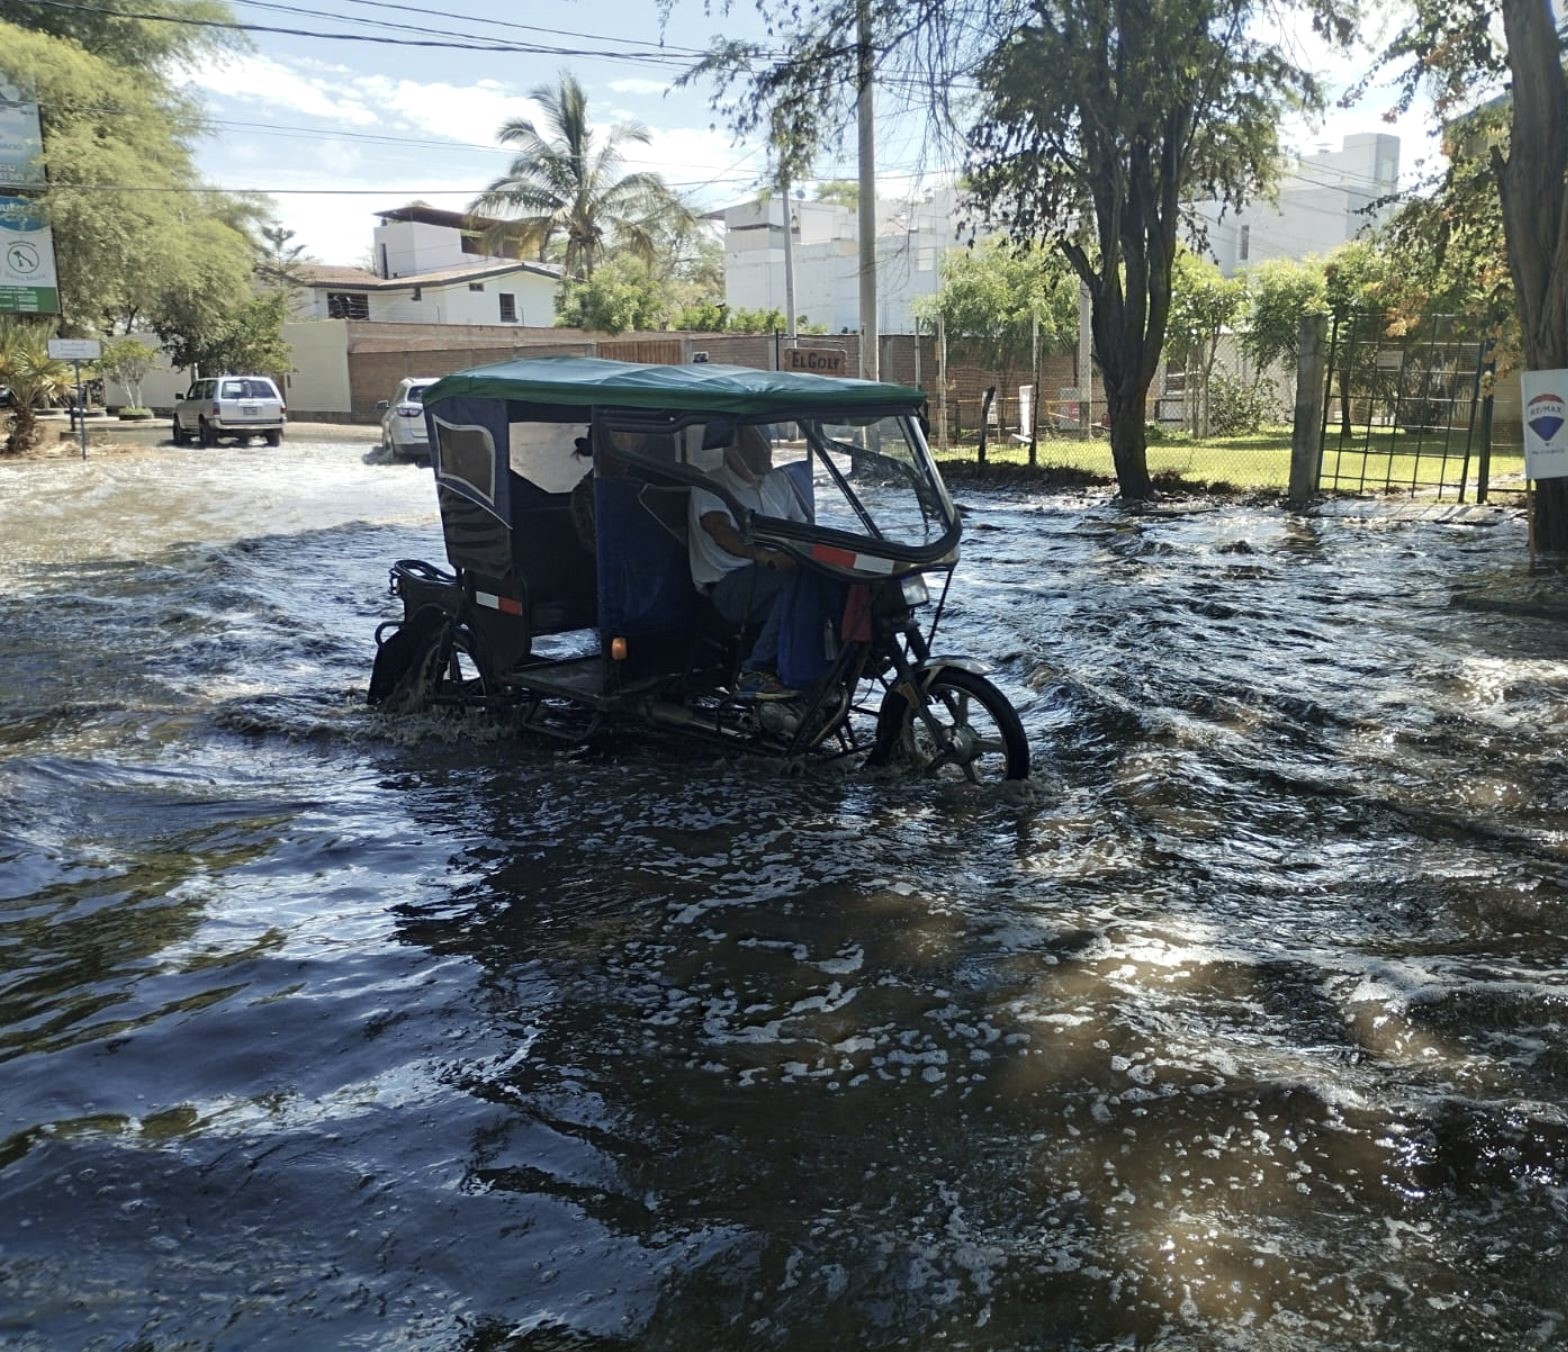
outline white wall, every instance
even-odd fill
[[[282,334],[291,351],[291,364],[297,369],[284,377],[284,397],[292,415],[315,413],[349,413],[350,403],[345,320],[286,321]],[[173,409],[175,393],[184,394],[195,377],[187,369],[171,368],[163,357],[161,345],[151,335],[138,335],[139,339],[160,350],[159,358],[140,384],[145,406],[166,411]],[[105,403],[110,409],[130,404],[130,393],[113,380],[105,380]]]
[[[462,234],[454,228],[413,221],[389,221],[377,226],[372,234],[376,272],[383,272],[383,248],[385,252],[385,276],[400,277],[478,262],[478,256],[464,253],[461,247]]]
[[[351,410],[349,375],[347,356],[347,326],[344,320],[314,320],[284,323],[282,336],[290,348],[293,371],[285,376],[284,398],[292,417],[316,413],[348,414]]]
[[[555,277],[521,270],[508,275],[492,276],[474,284],[483,289],[471,292],[469,282],[461,281],[439,285],[419,284],[415,278],[407,279],[408,286],[354,294],[366,294],[369,321],[438,324],[501,324],[499,296],[505,292],[515,296],[516,324],[550,327],[555,321],[554,299],[560,283]],[[305,292],[296,312],[301,319],[327,321],[329,308],[327,298],[329,291],[355,292],[350,285],[339,287],[325,286]],[[415,288],[421,293],[418,300],[412,299]]]
[[[1303,259],[1311,255],[1324,256],[1340,245],[1362,235],[1386,218],[1391,206],[1370,213],[1365,209],[1398,190],[1399,138],[1388,134],[1369,133],[1346,136],[1339,151],[1324,151],[1299,159],[1283,177],[1276,202],[1256,202],[1221,217],[1219,203],[1199,203],[1195,209],[1207,222],[1209,252],[1225,275],[1272,258]]]
[[[914,331],[916,299],[937,290],[940,253],[958,246],[956,194],[945,189],[917,202],[879,201],[877,242],[878,326],[885,333]],[[858,220],[854,210],[830,204],[795,201],[791,211],[798,229],[794,254],[797,315],[805,314],[811,323],[826,323],[832,332],[859,330]],[[731,309],[785,309],[782,199],[750,203],[726,210],[725,299]]]
[[[183,394],[189,388],[190,380],[187,372],[170,368],[162,356],[162,346],[153,335],[137,333],[137,340],[159,351],[159,357],[140,383],[143,405],[150,408],[167,410],[172,408],[175,392]],[[116,381],[105,377],[105,406],[109,408],[128,406],[131,402],[130,392]]]
[[[554,298],[559,284],[555,278],[528,272],[520,272],[473,283],[484,289],[472,292],[467,282],[421,287],[421,299],[413,301],[411,289],[369,293],[370,319],[383,322],[457,324],[501,324],[499,297],[505,292],[515,297],[516,322],[523,325],[548,326],[555,322]]]

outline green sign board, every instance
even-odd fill
[[[31,89],[13,83],[0,72],[0,185],[43,187],[46,182],[42,157],[42,141],[37,101]]]
[[[36,203],[22,198],[0,196],[0,312],[55,314],[60,312],[58,286],[51,232]]]

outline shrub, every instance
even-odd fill
[[[1209,427],[1212,435],[1234,435],[1258,431],[1273,419],[1279,401],[1273,381],[1263,378],[1249,385],[1226,372],[1216,371],[1210,377],[1208,388]]]
[[[148,420],[155,416],[150,408],[134,407],[123,407],[117,411],[120,420],[131,421]]]

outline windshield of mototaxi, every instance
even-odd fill
[[[812,518],[814,526],[906,547],[933,546],[949,532],[957,514],[911,419],[885,416],[847,421],[813,420],[777,427],[776,462],[799,457],[810,459],[814,506]]]

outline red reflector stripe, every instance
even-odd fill
[[[857,556],[854,551],[822,544],[814,544],[811,550],[811,557],[818,562],[834,566],[852,569],[856,567]]]
[[[894,567],[892,561],[875,555],[860,554],[851,550],[820,544],[812,545],[810,556],[813,560],[830,566],[861,572],[888,574],[892,572]]]
[[[476,603],[501,612],[518,616],[523,615],[523,605],[519,600],[492,594],[475,592],[475,599]]]

